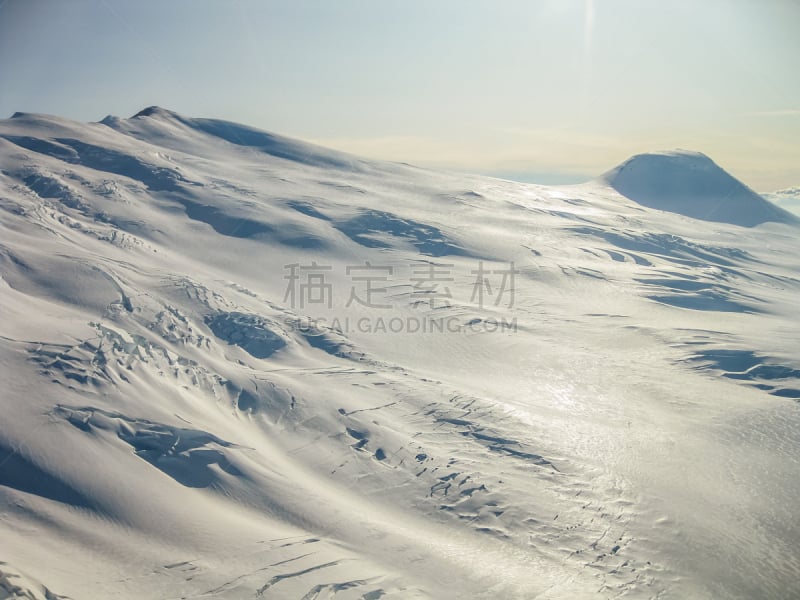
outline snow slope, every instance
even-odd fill
[[[661,598],[790,598],[800,577],[800,402],[797,303],[800,281],[798,228],[788,221],[741,228],[728,207],[711,222],[678,215],[685,207],[631,202],[612,188],[627,180],[625,174],[586,185],[549,188],[360,159],[228,122],[187,118],[153,106],[130,118],[83,124],[45,115],[17,114],[0,127],[0,596],[44,598]],[[739,195],[735,201],[749,221],[774,209],[758,197]]]

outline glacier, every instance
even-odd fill
[[[541,598],[791,598],[800,579],[800,324],[800,244],[797,218],[755,193],[704,155],[679,150],[640,155],[586,184],[549,187],[365,159],[229,122],[192,118],[152,106],[127,119],[110,116],[95,124],[20,112],[0,125],[0,597],[53,598]]]

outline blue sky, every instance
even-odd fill
[[[226,118],[364,155],[436,167],[549,182],[581,180],[601,172],[636,152],[677,147],[703,151],[757,190],[800,185],[800,2],[789,0],[527,0],[461,1],[439,0],[236,1],[0,0],[0,118],[18,111],[50,113],[86,121],[109,115],[128,116],[153,103],[187,115]]]

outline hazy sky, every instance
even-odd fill
[[[800,183],[800,0],[498,0],[490,1],[406,0],[234,1],[0,0],[0,118],[17,111],[44,112],[89,121],[111,114],[129,116],[152,103],[192,116],[226,118],[360,154],[430,166],[549,182],[574,181],[598,174],[636,152],[677,147],[703,151],[752,187],[763,191]]]

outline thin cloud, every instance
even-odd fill
[[[783,109],[781,110],[765,111],[761,111],[746,113],[746,116],[767,117],[795,117],[800,116],[800,109]]]

